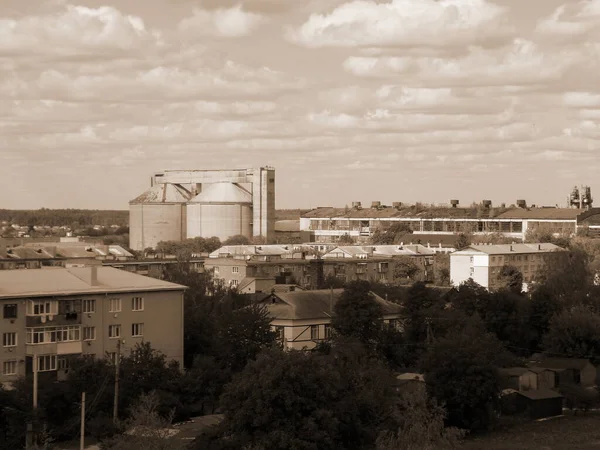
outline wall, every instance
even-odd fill
[[[160,241],[180,241],[185,238],[185,234],[184,230],[185,226],[185,204],[134,204],[130,206],[130,248],[137,251],[141,251],[149,247],[155,248]]]

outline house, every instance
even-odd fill
[[[456,286],[470,279],[482,286],[491,290],[501,287],[499,276],[503,267],[512,266],[519,270],[523,277],[523,290],[527,290],[529,285],[533,280],[538,271],[544,264],[549,254],[565,250],[551,243],[536,243],[534,244],[472,245],[465,249],[450,254],[450,274],[451,282]]]
[[[79,268],[64,268],[60,267],[25,270],[0,271],[0,328],[2,336],[0,383],[10,383],[18,377],[36,370],[48,378],[56,380],[64,376],[71,358],[84,355],[102,358],[108,353],[114,359],[119,347],[125,352],[131,350],[136,343],[150,342],[153,348],[165,354],[168,359],[183,363],[183,295],[186,287],[108,267],[91,266]]]
[[[526,412],[530,418],[535,420],[545,418],[558,416],[562,415],[564,397],[556,391],[545,389],[518,391],[516,394],[516,408],[517,412]]]
[[[538,389],[538,378],[537,374],[528,368],[516,367],[510,368],[501,368],[497,370],[500,378],[500,385],[502,389],[513,389],[519,391],[534,389]]]
[[[263,293],[261,292],[267,293],[271,291],[277,280],[273,277],[248,277],[239,282],[237,288],[237,292],[242,294]]]
[[[332,330],[331,325],[331,320],[334,314],[334,307],[341,297],[343,289],[299,291],[287,292],[276,292],[266,297],[260,304],[265,305],[272,320],[271,324],[278,333],[278,337],[282,342],[285,349],[312,349],[320,342],[331,337]],[[383,308],[383,320],[391,326],[399,327],[401,318],[401,306],[385,300],[377,295],[373,294],[375,301]]]
[[[553,372],[552,370],[540,367],[531,367],[528,369],[537,375],[537,381],[538,389],[555,389],[557,385],[557,379],[556,372]]]
[[[529,367],[534,368],[541,368],[546,369],[555,373],[555,386],[567,384],[576,384],[585,387],[590,387],[596,384],[597,369],[589,360],[577,358],[566,358],[550,357],[540,354],[533,354],[528,363]]]

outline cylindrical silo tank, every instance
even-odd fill
[[[215,236],[223,241],[235,235],[252,236],[252,196],[249,192],[238,185],[230,182],[216,182],[202,185],[202,192],[188,202],[187,209],[187,232],[188,238],[197,237],[209,238]]]
[[[161,241],[180,241],[186,238],[185,231],[186,220],[185,215],[186,211],[185,205],[189,198],[185,190],[173,184],[156,184],[135,199],[130,202],[130,248],[139,252],[149,247],[154,248]]]

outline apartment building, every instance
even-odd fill
[[[268,296],[261,303],[265,305],[272,320],[272,325],[285,349],[292,350],[313,349],[318,343],[331,337],[332,333],[331,321],[336,303],[340,300],[343,289],[325,290],[276,292]],[[376,294],[372,294],[376,302],[383,308],[383,321],[393,327],[401,328],[402,309],[400,305],[385,300]]]
[[[555,245],[550,243],[534,243],[536,244],[472,245],[466,249],[452,253],[450,257],[450,273],[451,283],[457,286],[470,279],[484,287],[492,290],[500,287],[498,278],[504,266],[511,266],[516,268],[523,274],[523,289],[527,290],[529,285],[533,280],[537,272],[543,265],[549,254],[565,250]]]
[[[101,358],[107,355],[115,356],[119,345],[124,354],[138,343],[147,342],[170,359],[183,363],[183,294],[186,287],[108,267],[91,266],[74,268],[47,268],[26,270],[0,271],[0,329],[2,337],[0,382],[7,383],[36,369],[50,379],[60,379],[65,376],[71,358],[82,355]]]

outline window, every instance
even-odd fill
[[[231,280],[231,286],[236,287],[238,286],[239,282],[239,280]]]
[[[57,364],[58,370],[67,370],[69,367],[69,362],[68,358],[64,357],[58,357],[57,360]]]
[[[57,355],[39,355],[38,358],[38,364],[37,371],[40,372],[49,371],[53,371],[57,369]]]
[[[17,318],[17,304],[5,304],[3,310],[3,317],[6,319],[12,319]]]
[[[4,361],[3,364],[3,375],[16,375],[17,373],[17,361],[15,360],[12,360],[8,361]]]
[[[470,256],[470,262],[471,264],[474,263],[474,257],[472,256]]]
[[[96,311],[96,300],[94,299],[84,299],[83,302],[83,312],[86,313],[95,313]]]
[[[15,332],[11,332],[7,333],[3,333],[3,346],[6,347],[15,347],[17,344],[17,333]]]
[[[61,312],[65,314],[69,314],[78,313],[77,308],[79,301],[73,300],[64,300],[60,302],[61,304]]]
[[[80,326],[73,326],[47,327],[41,328],[26,328],[26,344],[36,344],[58,342],[80,341]]]
[[[311,328],[311,340],[315,340],[319,339],[319,329],[318,325],[312,325]]]
[[[121,325],[109,325],[109,331],[108,329],[109,338],[120,338],[121,336]]]
[[[276,325],[275,330],[277,337],[277,339],[282,340],[284,339],[285,334],[285,327],[281,326],[277,326]]]
[[[232,269],[232,273],[239,273],[239,267],[237,266],[233,266]]]
[[[48,315],[57,313],[57,301],[41,300],[30,300],[27,305],[28,309],[28,315]]]
[[[87,341],[96,339],[96,334],[95,327],[84,327],[83,330],[83,340]]]
[[[135,297],[133,298],[132,299],[132,311],[143,311],[144,309],[144,299],[141,297]]]
[[[329,324],[325,324],[324,327],[325,337],[326,339],[330,339],[332,336],[332,332],[331,325]]]
[[[215,266],[214,269],[213,268],[215,274],[219,274],[219,267],[217,266]]]
[[[115,352],[110,352],[108,353],[107,354],[107,359],[109,359],[110,363],[114,365],[116,363],[117,353]]]
[[[474,269],[472,266],[470,269],[470,276],[472,277],[474,274]]]
[[[121,299],[119,298],[115,298],[117,299],[110,299],[110,303],[109,312],[120,312],[121,310]]]
[[[133,323],[132,326],[132,337],[139,337],[143,336],[144,326],[144,324],[142,323]]]

